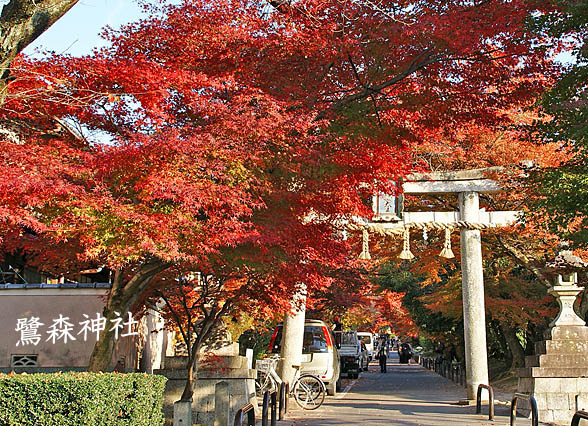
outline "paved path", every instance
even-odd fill
[[[394,352],[388,364],[387,373],[380,373],[378,366],[372,363],[368,372],[364,372],[358,380],[344,382],[344,390],[335,397],[327,397],[323,405],[318,410],[306,411],[299,409],[293,400],[287,419],[277,424],[281,426],[319,426],[424,425],[428,426],[437,425],[509,425],[509,407],[505,405],[496,405],[496,417],[494,421],[488,421],[488,405],[483,406],[483,415],[475,415],[475,406],[458,405],[457,402],[465,398],[465,389],[457,386],[450,381],[416,364],[404,365],[398,363],[397,356]],[[530,425],[530,419],[517,419],[517,426]]]

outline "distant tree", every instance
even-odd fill
[[[440,296],[439,283],[423,284],[425,277],[414,272],[406,265],[397,265],[393,262],[389,262],[382,265],[374,279],[378,286],[391,292],[399,294],[402,304],[402,309],[406,311],[414,326],[412,331],[418,330],[417,334],[430,338],[441,338],[448,342],[457,339],[454,334],[460,327],[459,320],[433,311],[427,307],[423,298],[427,295],[434,297]],[[400,334],[404,331],[399,326],[396,332]],[[393,331],[396,325],[392,323]]]
[[[537,127],[537,136],[546,142],[557,142],[569,148],[574,154],[563,167],[539,169],[533,173],[533,181],[542,197],[538,199],[538,206],[553,231],[581,246],[588,247],[588,73],[588,2],[582,1],[558,0],[559,11],[535,18],[536,28],[552,37],[557,37],[565,47],[569,55],[565,69],[555,86],[544,95],[542,103],[546,117]]]

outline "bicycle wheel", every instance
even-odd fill
[[[255,383],[256,392],[256,396],[263,397],[263,394],[268,390],[272,392],[277,390],[277,386],[274,380],[271,375],[263,372],[258,371],[258,377]]]
[[[314,410],[321,406],[325,399],[326,389],[324,383],[316,376],[309,374],[302,375],[295,383],[293,390],[293,395],[296,402],[301,408],[308,410]]]

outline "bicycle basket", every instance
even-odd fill
[[[268,373],[272,368],[275,369],[277,365],[278,359],[274,359],[268,358],[269,359],[264,359],[256,360],[255,367],[256,370],[266,373]]]

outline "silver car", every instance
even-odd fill
[[[309,319],[305,321],[302,353],[301,368],[301,372],[313,374],[319,377],[325,384],[327,390],[327,394],[333,396],[340,388],[340,363],[339,354],[335,344],[335,339],[330,329],[323,321]],[[272,353],[279,354],[281,349],[282,329],[281,323],[276,326],[268,349],[268,353]]]

